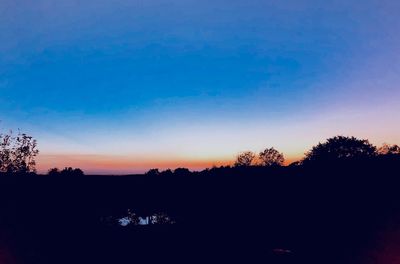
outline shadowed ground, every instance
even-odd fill
[[[252,167],[246,168],[216,169],[202,173],[165,177],[157,176],[107,177],[103,176],[63,177],[35,176],[1,177],[1,226],[8,234],[1,244],[3,263],[14,263],[13,256],[20,263],[32,264],[57,263],[124,263],[134,261],[180,263],[238,262],[253,263],[397,263],[400,202],[398,171],[398,160],[385,161],[337,164],[327,167],[284,167],[268,168]],[[111,216],[123,216],[129,209],[142,216],[160,212],[166,212],[177,223],[163,225],[127,226],[105,223],[101,219]]]

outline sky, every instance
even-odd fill
[[[88,173],[113,174],[140,173],[152,168],[188,167],[195,170],[230,163],[240,151],[250,150],[257,152],[267,147],[274,147],[284,153],[288,162],[298,160],[313,145],[335,135],[345,135],[368,139],[377,146],[385,142],[400,145],[400,2],[396,0],[351,0],[335,1],[299,0],[294,1],[271,0],[145,0],[141,1],[117,0],[0,0],[0,130],[19,129],[37,139],[40,151],[37,167],[39,172],[45,172],[52,167],[78,166]]]

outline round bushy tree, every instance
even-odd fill
[[[272,147],[273,148],[268,148],[263,151],[259,153],[259,158],[261,162],[261,165],[266,166],[281,166],[284,162],[284,158],[283,153],[281,153],[274,148]]]
[[[320,143],[312,148],[306,155],[303,161],[304,163],[311,162],[319,162],[341,160],[345,159],[362,158],[366,158],[371,157],[376,155],[376,147],[370,144],[368,140],[360,139],[353,137],[337,136],[327,139],[325,143]]]

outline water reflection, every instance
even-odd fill
[[[128,209],[125,215],[119,216],[109,216],[101,218],[101,222],[105,224],[114,226],[115,225],[126,227],[127,226],[136,226],[157,225],[171,225],[177,222],[167,214],[163,212],[157,212],[150,215],[140,215],[136,213],[132,210]]]

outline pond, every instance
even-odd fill
[[[156,212],[150,215],[140,215],[136,213],[133,210],[129,209],[121,216],[111,216],[101,217],[101,222],[108,225],[112,225],[112,226],[116,225],[124,227],[131,226],[138,226],[159,225],[171,225],[177,223],[172,217],[167,214],[163,212]]]

